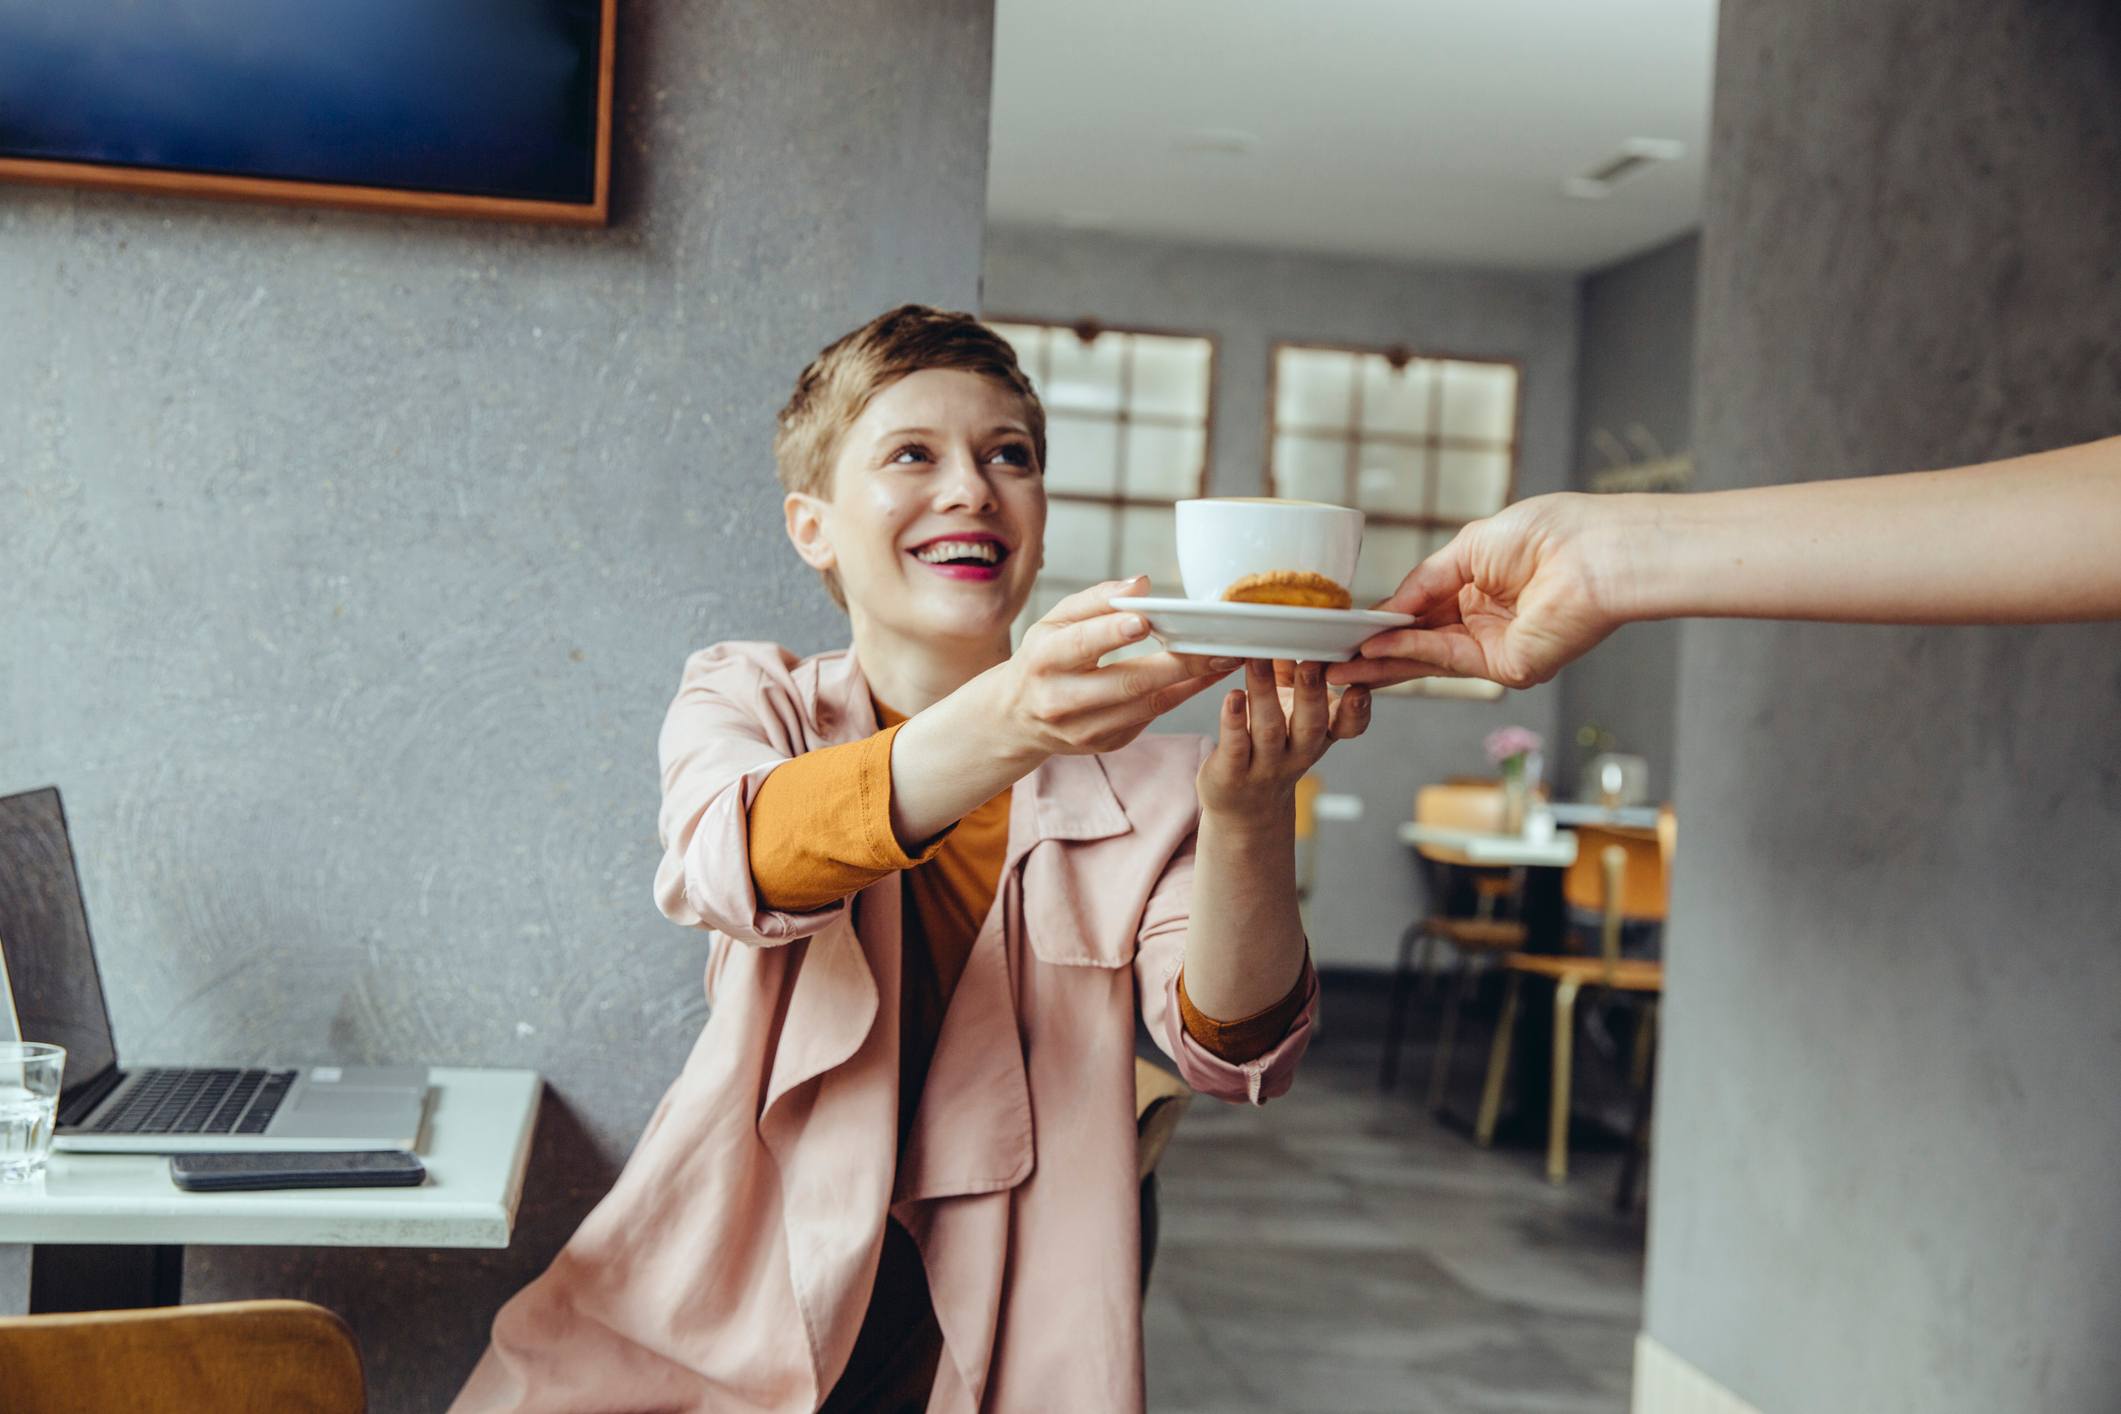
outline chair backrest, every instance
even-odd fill
[[[1415,802],[1415,823],[1472,832],[1501,832],[1506,806],[1504,791],[1499,783],[1454,783],[1424,786],[1418,790]]]
[[[1667,839],[1676,837],[1676,823],[1668,825],[1662,816],[1655,830],[1593,825],[1576,826],[1579,852],[1562,879],[1564,900],[1572,908],[1597,914],[1601,924],[1601,951],[1609,967],[1618,960],[1621,928],[1624,922],[1661,921],[1667,916],[1670,850]]]
[[[357,1344],[342,1319],[327,1309],[302,1301],[260,1300],[173,1307],[0,1318],[0,1402],[10,1414],[68,1414],[84,1410],[118,1414],[364,1414],[365,1382]]]
[[[1194,1092],[1177,1076],[1160,1066],[1136,1057],[1136,1076],[1139,1179],[1146,1179],[1154,1170]]]

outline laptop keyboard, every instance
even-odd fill
[[[156,1068],[133,1073],[133,1082],[118,1104],[88,1127],[94,1132],[152,1134],[258,1134],[264,1131],[288,1093],[297,1073],[293,1070],[175,1068]]]

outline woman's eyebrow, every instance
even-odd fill
[[[923,426],[892,429],[879,434],[876,440],[879,444],[899,438],[914,436],[935,437],[941,435],[935,429]],[[1029,436],[1028,426],[1017,422],[998,423],[985,434],[991,436],[1006,434]]]

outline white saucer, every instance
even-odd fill
[[[1382,630],[1414,624],[1410,615],[1372,610],[1334,610],[1288,606],[1152,597],[1124,597],[1111,600],[1114,609],[1139,613],[1147,619],[1153,635],[1170,651],[1197,655],[1325,662],[1342,662],[1354,658],[1360,642]]]

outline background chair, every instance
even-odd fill
[[[1521,871],[1476,865],[1462,853],[1444,846],[1421,845],[1416,850],[1427,876],[1433,910],[1402,933],[1393,982],[1379,1082],[1383,1090],[1394,1088],[1417,971],[1422,975],[1425,993],[1431,973],[1430,954],[1439,943],[1453,949],[1457,964],[1441,1016],[1426,1101],[1432,1111],[1441,1111],[1457,1027],[1477,954],[1502,954],[1524,946],[1527,935],[1523,922],[1503,915],[1521,886]],[[1500,833],[1503,825],[1506,798],[1499,782],[1480,781],[1424,786],[1415,797],[1416,823],[1471,832]],[[1474,911],[1469,915],[1449,911],[1460,880],[1470,883]]]
[[[1178,1076],[1151,1062],[1136,1057],[1138,1160],[1141,1190],[1141,1282],[1145,1291],[1154,1259],[1159,1223],[1155,1168],[1194,1093]]]
[[[1563,895],[1572,909],[1592,912],[1599,921],[1599,953],[1596,957],[1514,954],[1505,959],[1509,980],[1491,1051],[1475,1135],[1482,1147],[1491,1145],[1507,1078],[1523,981],[1529,975],[1555,982],[1554,1029],[1547,1174],[1556,1184],[1566,1180],[1576,1000],[1586,986],[1640,996],[1630,1078],[1636,1101],[1635,1131],[1618,1198],[1624,1207],[1632,1205],[1641,1149],[1647,1145],[1648,1098],[1652,1081],[1657,1011],[1663,980],[1662,961],[1621,956],[1621,931],[1627,922],[1662,922],[1666,916],[1670,859],[1676,840],[1676,820],[1667,806],[1653,831],[1580,826],[1578,858],[1563,877]]]
[[[296,1414],[363,1414],[366,1404],[364,1375],[356,1342],[343,1320],[327,1309],[301,1301],[261,1300],[188,1306],[0,1318],[0,1407],[12,1414]]]

